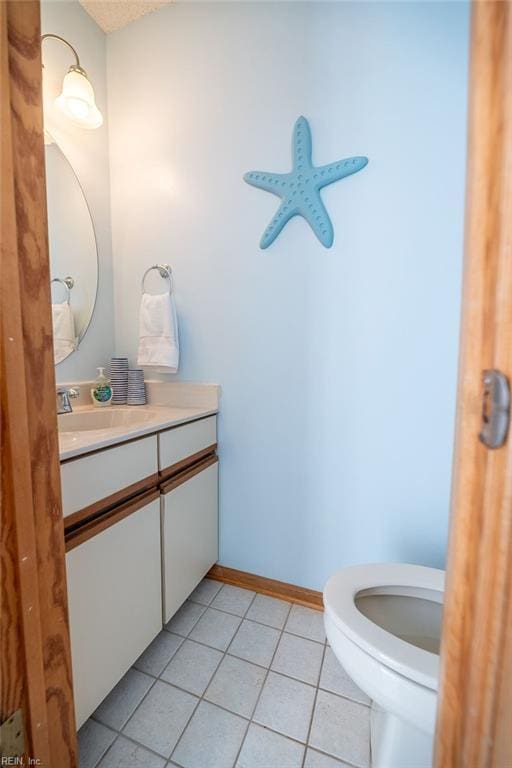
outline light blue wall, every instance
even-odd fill
[[[464,3],[242,3],[173,4],[109,36],[107,45],[117,352],[135,357],[140,276],[146,266],[162,259],[174,268],[182,347],[181,379],[221,383],[221,562],[226,565],[317,589],[340,566],[368,561],[408,561],[443,566],[446,545],[454,415],[462,251],[468,35],[468,8]],[[253,168],[288,171],[292,125],[300,113],[311,121],[314,159],[319,165],[349,154],[369,155],[367,169],[326,189],[322,194],[335,228],[335,247],[325,251],[303,221],[295,218],[268,251],[258,250],[260,235],[276,208],[277,198],[243,184],[242,173]]]

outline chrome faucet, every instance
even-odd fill
[[[79,387],[58,387],[56,391],[57,401],[57,414],[72,413],[72,406],[69,398],[77,398],[80,393]]]

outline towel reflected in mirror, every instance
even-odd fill
[[[52,304],[53,337],[54,347],[54,361],[56,365],[67,357],[76,347],[75,329],[73,311],[70,304],[67,302]]]

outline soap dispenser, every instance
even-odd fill
[[[109,379],[104,374],[104,367],[98,367],[98,375],[94,383],[94,387],[90,391],[93,404],[100,407],[110,405],[113,397],[113,391]]]

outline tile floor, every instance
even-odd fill
[[[369,699],[349,678],[326,643],[321,612],[205,579],[79,731],[80,768],[305,768],[369,768]]]

